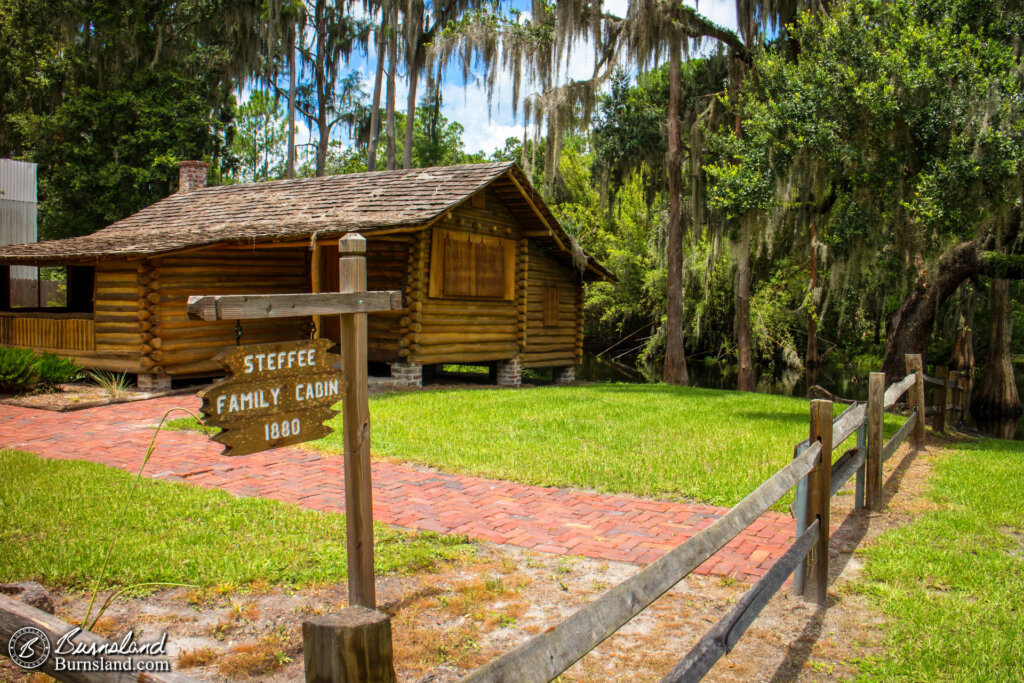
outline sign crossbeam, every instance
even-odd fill
[[[403,299],[401,290],[369,291],[343,293],[300,293],[249,295],[211,295],[189,296],[187,306],[189,319],[207,321],[226,320],[258,319],[381,312],[403,309]]]

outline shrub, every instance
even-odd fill
[[[54,387],[60,384],[71,382],[77,379],[82,370],[81,366],[77,365],[73,360],[59,357],[51,353],[45,353],[36,362],[36,369],[38,373],[40,382],[48,387]]]
[[[28,390],[38,382],[39,375],[36,365],[36,357],[30,349],[16,348],[0,348],[0,392],[7,393],[22,393]]]

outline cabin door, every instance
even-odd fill
[[[333,244],[325,243],[320,245],[320,262],[319,266],[323,275],[322,279],[324,292],[337,292],[340,288],[339,257],[337,241],[332,239]],[[340,316],[322,316],[321,323],[320,337],[329,339],[340,344]]]

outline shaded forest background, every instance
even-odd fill
[[[737,3],[738,31],[722,28],[686,5],[658,0],[634,0],[620,17],[597,1],[535,2],[526,14],[480,1],[193,0],[0,0],[0,155],[39,163],[40,231],[44,239],[88,234],[173,192],[179,160],[205,159],[215,183],[256,182],[281,178],[490,161],[516,161],[527,171],[569,234],[615,272],[619,282],[593,285],[587,295],[586,336],[589,349],[672,383],[686,383],[694,363],[725,366],[739,389],[755,390],[759,376],[835,363],[860,375],[883,366],[891,378],[901,374],[903,353],[925,353],[927,362],[976,371],[975,409],[995,416],[1020,414],[1012,361],[1024,351],[1024,211],[1024,126],[1021,58],[1024,10],[1010,0],[795,3]],[[513,104],[526,122],[523,135],[494,150],[465,150],[462,125],[442,115],[441,84],[452,69],[482,73],[490,94],[503,76],[513,82]],[[575,51],[593,52],[594,71],[588,80],[566,79],[564,65]],[[396,102],[395,78],[403,73],[409,85],[406,102]],[[296,120],[310,130],[309,140],[295,140]],[[357,58],[371,65],[372,75],[351,69]]]

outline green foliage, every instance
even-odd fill
[[[155,581],[173,582],[204,586],[232,583],[244,584],[260,580],[289,585],[343,580],[347,573],[345,515],[317,511],[263,498],[238,498],[226,492],[142,478],[102,583],[104,589]],[[50,585],[89,588],[99,575],[112,534],[112,502],[125,499],[134,475],[106,466],[84,462],[50,460],[14,451],[0,451],[0,509],[4,510],[4,524],[0,526],[0,581],[38,580]],[[407,572],[433,568],[439,563],[473,551],[464,537],[410,532],[379,524],[375,528],[375,569],[381,573]],[[245,538],[246,543],[228,543],[230,538]],[[160,458],[159,436],[154,459]]]
[[[440,89],[436,85],[424,93],[416,110],[413,132],[413,166],[424,167],[453,165],[466,162],[462,139],[463,127],[460,123],[448,120],[441,112],[442,101]]]
[[[39,380],[39,374],[36,364],[36,358],[33,352],[29,349],[13,347],[0,347],[0,393],[22,393],[32,388]]]
[[[87,375],[92,382],[99,387],[111,398],[119,398],[125,395],[130,385],[130,380],[125,372],[117,373],[101,370],[87,372]]]
[[[873,680],[908,680],[1007,681],[1024,679],[1024,569],[1024,525],[1020,504],[1024,491],[1021,467],[1024,446],[1020,442],[983,440],[959,444],[937,461],[926,495],[935,506],[910,524],[888,531],[862,551],[866,558],[864,578],[859,587],[886,613],[886,655],[860,661],[861,674]]]
[[[35,365],[39,378],[40,383],[49,388],[74,381],[81,375],[82,367],[69,358],[62,358],[52,353],[45,353],[36,360]]]
[[[239,163],[236,178],[244,182],[257,182],[284,177],[284,164],[288,131],[287,119],[277,98],[267,91],[256,90],[251,92],[248,101],[239,106],[235,124],[235,134],[231,144],[231,150],[238,158]]]
[[[794,63],[783,54],[761,53],[737,104],[744,118],[743,137],[719,136],[716,143],[727,158],[707,170],[714,181],[710,195],[713,205],[734,217],[803,199],[777,190],[777,181],[790,182],[820,208],[833,205],[821,227],[823,241],[847,252],[868,245],[880,250],[894,245],[911,253],[941,251],[954,239],[968,238],[1017,199],[1020,167],[1024,157],[1024,129],[1019,124],[1024,100],[1013,43],[1006,39],[1020,19],[1016,14],[988,13],[969,1],[936,4],[923,0],[886,3],[873,0],[849,0],[828,14],[804,13],[794,33],[801,45],[800,59]]]
[[[231,166],[225,140],[233,111],[232,78],[253,65],[254,52],[237,44],[256,34],[259,15],[237,0],[206,0],[186,4],[169,0],[87,0],[83,2],[0,0],[0,58],[6,67],[0,77],[0,156],[15,156],[39,163],[39,221],[41,237],[54,238],[91,233],[169,194],[177,175],[176,162],[183,159],[205,159],[212,162],[214,179]]]

